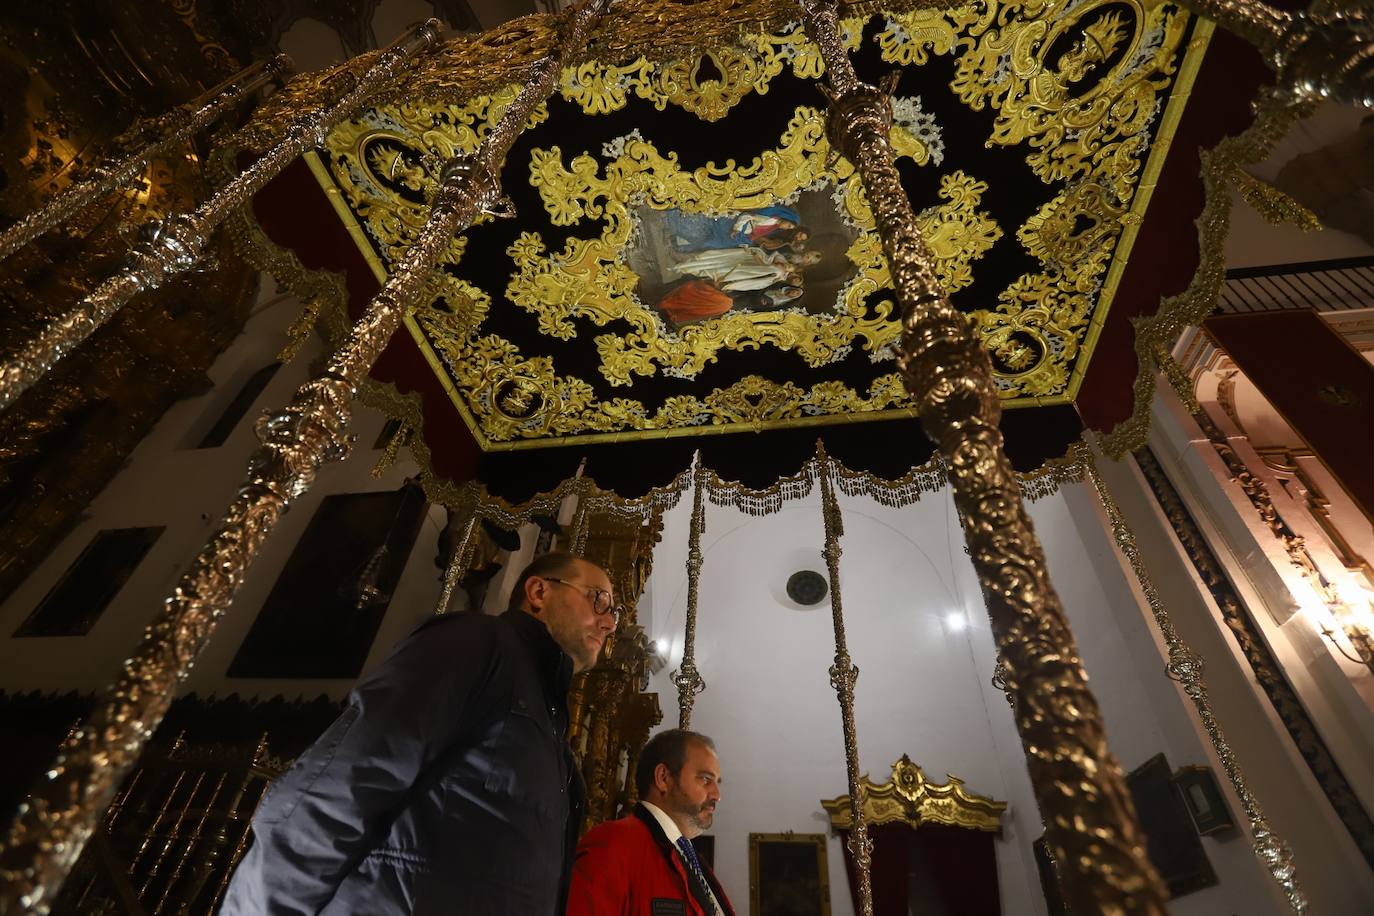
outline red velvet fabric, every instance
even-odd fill
[[[870,872],[875,916],[909,916],[926,912],[929,903],[939,903],[936,911],[963,916],[1002,916],[993,833],[926,823],[916,831],[906,824],[893,823],[870,828],[873,850]],[[924,893],[934,895],[934,900],[910,900],[912,856],[920,857],[930,883],[923,888]],[[859,907],[853,859],[847,847],[848,833],[842,832],[850,893],[857,913]]]

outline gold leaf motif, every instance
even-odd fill
[[[605,218],[605,227],[599,239],[569,239],[560,253],[549,255],[537,234],[525,234],[507,251],[518,269],[505,294],[537,317],[541,332],[564,340],[575,336],[574,316],[586,317],[601,327],[618,318],[630,322],[632,333],[596,337],[602,375],[614,385],[630,385],[633,375],[650,376],[663,367],[688,378],[697,374],[723,350],[772,345],[798,353],[811,366],[825,366],[855,341],[874,353],[897,339],[890,300],[868,306],[865,299],[890,284],[868,206],[847,162],[840,158],[827,168],[828,150],[818,110],[799,107],[783,137],[783,143],[742,168],[703,167],[687,174],[678,168],[675,155],[662,156],[653,145],[633,135],[624,139],[621,153],[599,173],[595,158],[580,154],[565,168],[558,149],[532,151],[531,178],[554,224],[571,225],[587,218]],[[708,213],[741,210],[773,202],[755,189],[766,188],[784,198],[820,181],[838,182],[846,216],[861,232],[847,256],[859,271],[832,313],[733,313],[672,331],[633,295],[637,278],[624,264],[620,256],[634,229],[630,206],[640,200],[657,207],[675,201],[680,209]],[[947,202],[922,213],[922,226],[936,254],[942,278],[954,290],[972,283],[971,266],[1002,234],[989,215],[975,209],[988,186],[957,171],[942,178],[940,195]],[[919,162],[929,161],[928,151],[919,139],[906,133],[897,147]]]
[[[994,4],[996,15],[983,17],[969,28],[951,87],[971,109],[993,108],[998,114],[989,144],[1010,146],[1024,143],[1032,148],[1026,159],[1036,175],[1047,182],[1091,175],[1112,181],[1117,196],[1129,200],[1159,92],[1169,84],[1187,21],[1187,15],[1165,3],[1146,6],[1139,0],[1029,0]]]
[[[653,409],[632,398],[597,399],[586,382],[556,374],[551,358],[493,350],[481,327],[496,293],[530,313],[542,334],[557,341],[591,335],[603,380],[628,389],[642,377],[694,378],[725,352],[774,347],[795,353],[810,367],[824,367],[858,348],[875,360],[889,358],[898,335],[889,277],[867,201],[850,163],[829,148],[822,110],[799,105],[774,147],[747,162],[724,161],[684,170],[675,154],[633,133],[607,143],[601,155],[564,156],[558,146],[533,150],[527,173],[551,224],[575,229],[551,250],[538,231],[522,232],[507,250],[513,268],[505,290],[482,290],[460,279],[465,242],[455,238],[415,315],[430,344],[449,365],[455,392],[491,441],[795,418],[796,410],[852,412],[875,395],[739,386],[666,401]],[[938,55],[955,58],[951,90],[965,105],[994,112],[988,145],[1023,146],[1034,174],[1057,188],[1014,233],[1039,266],[996,294],[996,305],[971,315],[995,365],[1003,399],[1062,396],[1083,348],[1104,277],[1125,225],[1138,217],[1129,210],[1160,94],[1169,84],[1187,19],[1175,9],[1134,0],[999,0],[955,9],[909,9],[888,14],[874,40],[884,61],[915,67]],[[629,260],[647,213],[670,210],[715,217],[784,203],[824,187],[834,192],[836,212],[854,232],[843,255],[853,270],[828,309],[733,307],[710,318],[674,322],[638,298],[646,287]],[[383,257],[394,262],[422,226],[438,160],[474,149],[516,94],[513,85],[454,104],[410,96],[381,106],[338,128],[328,140],[329,167],[347,204]],[[817,48],[794,22],[773,32],[736,34],[668,59],[599,57],[563,70],[561,95],[591,116],[620,110],[634,97],[711,121],[725,117],[750,93],[765,94],[780,73],[815,80],[825,71]],[[972,286],[975,265],[1004,234],[980,205],[989,188],[979,177],[953,170],[940,174],[939,201],[917,215],[941,282],[951,292]],[[925,168],[940,167],[944,144],[938,125],[916,98],[898,98],[889,139],[896,153]],[[859,47],[864,19],[844,22],[844,46]],[[906,404],[896,387],[889,406]]]
[[[991,20],[998,8],[996,4],[973,4],[953,9],[923,8],[887,16],[885,28],[875,36],[884,62],[906,65],[926,65],[931,54],[942,55],[951,53],[961,41],[961,34],[976,24],[982,25],[974,33],[982,32],[987,26],[983,19]]]
[[[635,399],[619,398],[597,401],[589,385],[575,377],[557,375],[549,357],[523,358],[515,346],[495,335],[457,337],[441,317],[424,310],[415,317],[434,341],[461,387],[474,393],[469,405],[484,434],[494,443],[535,436],[563,436],[581,433],[760,423],[822,415],[881,411],[903,406],[908,398],[900,378],[896,373],[880,376],[864,395],[839,382],[823,382],[807,390],[789,382],[779,383],[753,374],[726,388],[712,391],[702,399],[688,395],[669,397],[653,412]]]

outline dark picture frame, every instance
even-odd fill
[[[1199,834],[1204,836],[1234,828],[1235,821],[1211,768],[1203,765],[1188,765],[1179,768],[1172,777],[1173,784],[1185,805]]]
[[[320,503],[226,672],[228,678],[349,679],[358,678],[421,529],[428,503],[420,486],[409,483],[401,489],[329,495]]]
[[[830,916],[830,897],[825,834],[751,833],[749,837],[750,875],[750,902],[752,916]]]
[[[1046,903],[1049,916],[1069,916],[1069,912],[1063,897],[1063,893],[1055,861],[1049,850],[1046,837],[1042,835],[1033,842],[1033,851],[1041,887]]]
[[[1128,774],[1126,781],[1136,809],[1140,824],[1145,833],[1148,856],[1167,886],[1172,899],[1218,884],[1218,879],[1186,806],[1173,784],[1173,772],[1164,754],[1160,753],[1153,756]]]
[[[86,635],[116,597],[164,531],[164,526],[101,530],[97,533],[77,558],[14,633],[12,637],[77,637]]]

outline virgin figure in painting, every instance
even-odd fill
[[[715,214],[692,213],[677,209],[640,208],[636,243],[627,253],[627,262],[640,279],[637,291],[640,300],[654,309],[671,328],[713,320],[730,313],[829,310],[853,266],[844,254],[856,233],[838,218],[829,193],[819,190],[804,192],[796,202]]]
[[[666,211],[665,218],[674,251],[688,253],[711,249],[724,249],[755,245],[766,248],[778,247],[791,241],[800,227],[801,216],[791,207],[772,206],[728,216],[712,216],[685,213],[676,209]]]

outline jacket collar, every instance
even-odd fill
[[[651,836],[672,869],[682,876],[690,893],[704,913],[713,913],[710,897],[683,865],[679,864],[680,854],[675,845],[669,839],[657,819],[641,802],[636,804],[632,811],[633,816],[645,824]],[[724,912],[734,914],[723,891],[709,866],[703,862],[701,866],[712,893]]]
[[[573,661],[555,641],[542,621],[525,611],[518,609],[510,609],[500,616],[511,625],[534,654],[538,670],[547,694],[561,705],[565,704],[573,673]]]

